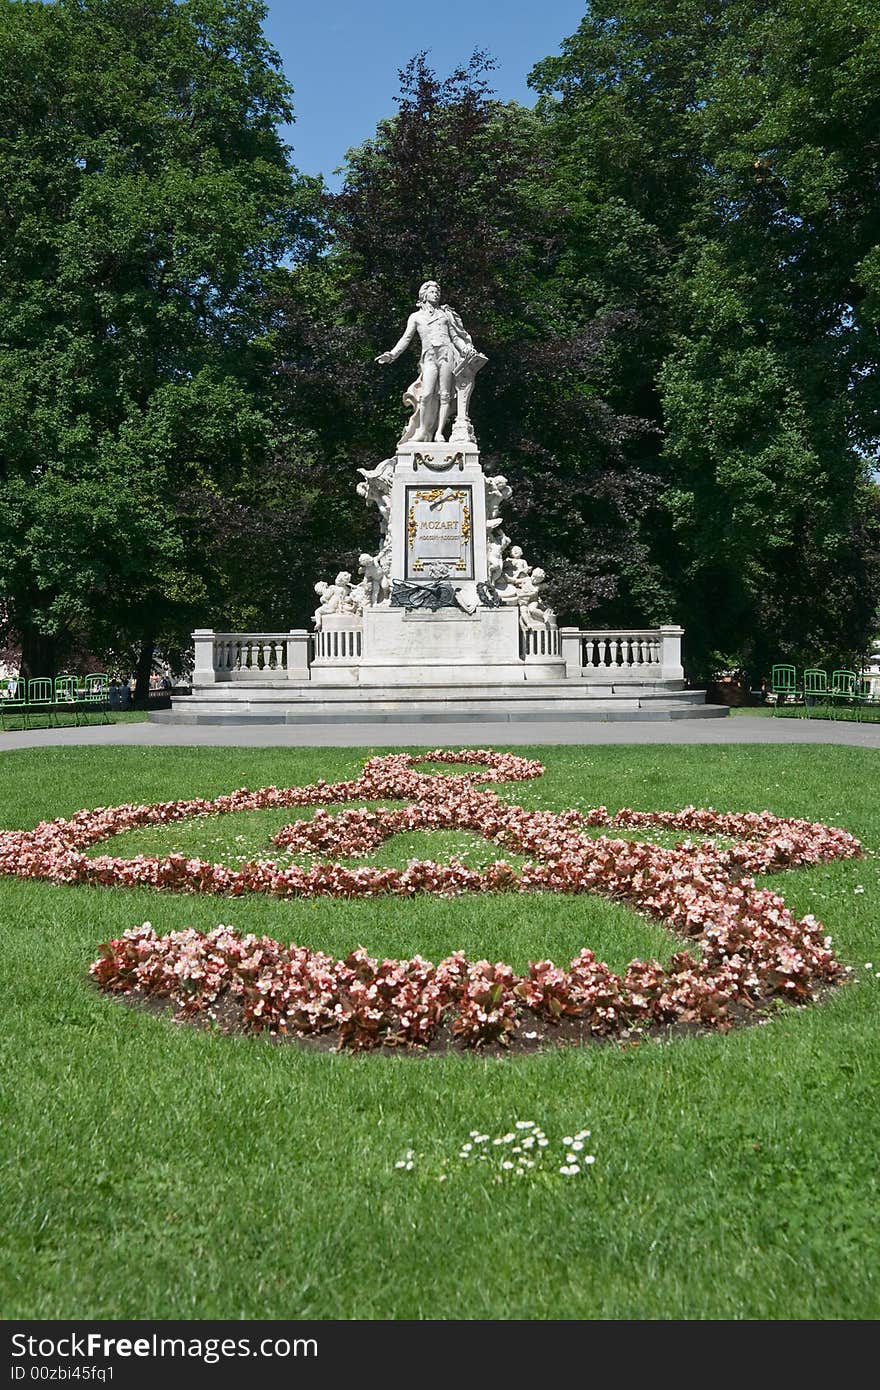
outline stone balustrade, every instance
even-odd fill
[[[325,615],[321,631],[311,634],[302,629],[278,633],[232,633],[201,629],[193,633],[195,646],[194,686],[241,681],[309,681],[311,666],[357,666],[363,658],[362,619],[357,615]],[[666,625],[653,629],[622,629],[536,628],[520,631],[521,659],[527,663],[561,656],[565,663],[565,676],[602,685],[663,681],[685,681],[681,660],[682,627]]]
[[[360,662],[363,652],[363,621],[359,613],[322,614],[320,630],[311,636],[312,664],[326,665],[351,666]]]
[[[653,679],[683,681],[684,674],[681,662],[681,641],[684,629],[675,625],[663,625],[654,629],[581,629],[566,627],[560,629],[560,648],[566,663],[566,673],[569,677],[605,679],[614,684],[629,681],[639,682]]]
[[[308,651],[309,635],[304,629],[278,633],[233,633],[199,629],[194,632],[195,657],[193,686],[235,681],[298,680],[308,679]]]
[[[520,647],[522,659],[527,662],[531,660],[545,660],[550,657],[558,657],[560,653],[560,640],[559,629],[553,626],[520,629]]]

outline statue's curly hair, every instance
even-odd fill
[[[421,306],[425,301],[425,292],[429,286],[434,285],[439,289],[440,289],[439,283],[435,280],[426,280],[420,287],[418,294],[417,303]]]

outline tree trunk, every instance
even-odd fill
[[[148,704],[150,687],[150,680],[155,644],[154,636],[148,636],[143,638],[138,657],[136,669],[136,680],[134,696],[134,705],[139,708],[146,708]]]
[[[28,629],[21,632],[21,643],[22,649],[20,675],[25,679],[32,679],[38,677],[53,677],[57,674],[58,644],[56,638]]]

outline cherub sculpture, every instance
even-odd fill
[[[486,521],[487,529],[491,530],[501,525],[501,507],[512,498],[512,490],[503,474],[485,477],[486,493]]]
[[[359,557],[359,568],[364,577],[359,588],[363,590],[365,606],[375,607],[386,601],[390,597],[391,587],[391,582],[381,566],[379,557],[373,557],[366,553],[362,553]]]
[[[362,479],[356,486],[356,491],[359,496],[363,497],[366,503],[375,505],[379,511],[381,532],[384,536],[387,529],[390,515],[392,481],[395,465],[395,458],[390,458],[382,461],[372,470],[362,468],[358,469]]]
[[[351,574],[347,572],[340,572],[332,585],[320,580],[313,586],[319,598],[319,606],[313,615],[316,626],[320,626],[321,615],[340,614],[353,614],[360,611],[360,606],[351,586]]]
[[[487,548],[487,559],[488,581],[491,586],[497,588],[502,578],[504,566],[504,551],[510,543],[510,538],[502,532],[496,530],[488,537]]]

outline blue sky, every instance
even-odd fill
[[[344,161],[346,150],[370,136],[379,120],[396,112],[397,72],[419,50],[428,49],[430,63],[441,76],[466,61],[475,48],[488,49],[500,63],[491,81],[500,99],[533,103],[534,95],[526,86],[527,73],[538,60],[557,51],[562,40],[575,32],[586,8],[585,0],[446,0],[434,5],[393,0],[270,0],[267,33],[282,59],[286,75],[294,87],[295,123],[288,133],[296,165],[306,173],[323,173],[333,187],[339,186],[331,172]]]

